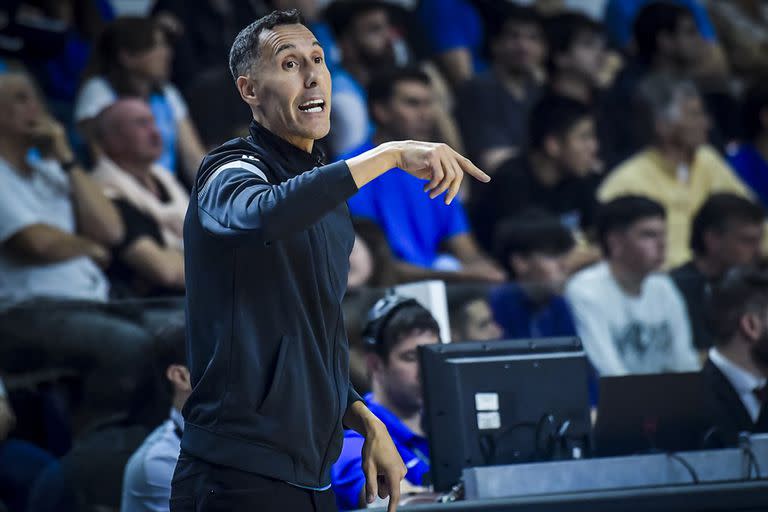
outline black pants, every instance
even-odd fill
[[[170,512],[285,512],[337,512],[335,496],[332,490],[316,491],[300,488],[281,481],[227,467],[211,464],[181,452],[174,474],[171,487]]]

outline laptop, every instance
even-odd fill
[[[601,378],[597,418],[594,431],[595,452],[596,456],[612,456],[722,448],[727,444],[724,431],[719,425],[717,409],[710,390],[699,373],[671,373]]]

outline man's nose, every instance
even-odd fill
[[[319,80],[317,71],[313,69],[309,69],[306,74],[305,81],[305,87],[310,89],[318,86],[318,80]]]

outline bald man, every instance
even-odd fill
[[[184,292],[184,273],[182,235],[184,218],[190,195],[171,173],[156,163],[163,150],[162,139],[149,105],[141,98],[125,98],[117,101],[103,111],[96,119],[96,136],[100,147],[103,151],[94,170],[94,177],[118,208],[126,229],[124,240],[113,251],[114,262],[110,269],[110,278],[121,283],[129,295],[154,296]]]

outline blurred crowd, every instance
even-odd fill
[[[405,139],[446,142],[493,176],[490,184],[468,183],[451,206],[427,198],[417,178],[397,169],[381,176],[348,201],[357,236],[350,260],[345,315],[352,354],[352,381],[377,415],[389,418],[390,433],[413,461],[407,480],[418,491],[428,464],[421,414],[416,346],[431,343],[579,335],[596,377],[702,370],[727,381],[744,406],[739,428],[768,431],[764,388],[768,371],[768,274],[763,273],[768,175],[768,10],[760,0],[517,0],[8,0],[0,10],[0,511],[168,510],[168,488],[183,427],[180,411],[191,386],[185,364],[183,227],[191,182],[205,153],[229,139],[247,135],[251,115],[234,86],[227,59],[234,36],[249,23],[274,9],[298,9],[321,45],[333,80],[331,132],[320,144],[328,162],[352,157],[384,142]],[[399,312],[383,345],[371,351],[361,340],[367,311],[388,287],[427,279],[446,283],[451,340],[443,339],[432,313],[414,306]],[[340,508],[361,506],[360,439],[351,434],[333,476]]]

